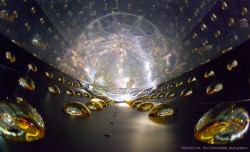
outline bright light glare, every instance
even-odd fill
[[[145,65],[145,69],[148,70],[150,70],[150,66],[148,61]]]
[[[119,103],[118,106],[121,107],[129,107],[129,105],[125,103]]]
[[[94,102],[101,101],[103,100],[97,98],[94,98],[90,100]]]
[[[130,94],[126,94],[122,95],[116,96],[114,100],[117,101],[123,102],[129,100],[130,100],[134,97]]]

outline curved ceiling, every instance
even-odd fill
[[[194,68],[228,51],[249,39],[249,10],[250,2],[247,0],[242,0],[238,1],[234,0],[227,1],[219,0],[199,0],[195,1],[187,0],[21,0],[17,2],[9,0],[0,1],[0,29],[3,34],[10,38],[13,42],[22,47],[34,55],[58,69],[88,84],[114,94],[125,94],[142,90],[153,87],[176,76]]]

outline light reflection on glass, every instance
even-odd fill
[[[215,72],[213,70],[209,70],[205,73],[204,77],[207,78],[209,78],[215,76]]]
[[[27,76],[23,76],[18,79],[19,85],[26,89],[31,90],[29,91],[34,91],[35,89],[35,84],[32,79]]]
[[[14,61],[15,63],[16,59],[15,55],[11,52],[7,51],[9,52],[6,52],[6,57],[9,61],[13,63]]]
[[[74,96],[75,94],[75,92],[71,89],[66,89],[66,94],[68,94],[70,96]]]
[[[57,85],[49,85],[48,88],[49,92],[57,95],[60,94],[60,90]]]
[[[13,141],[22,141],[31,142],[43,138],[45,134],[45,129],[44,122],[42,118],[36,110],[29,104],[21,98],[18,98],[14,101],[1,101],[0,104],[0,134],[6,138],[7,139]]]
[[[73,86],[73,82],[71,80],[67,80],[66,82],[69,86]]]
[[[76,93],[76,95],[80,96],[78,97],[83,97],[84,96],[82,92],[78,91],[74,92]]]
[[[196,81],[196,77],[190,77],[188,80],[189,85],[190,84]]]
[[[189,89],[185,89],[182,91],[180,96],[186,97],[189,96],[193,94],[193,91],[190,87]]]
[[[234,142],[242,138],[248,130],[249,126],[249,117],[248,113],[245,109],[241,107],[237,107],[235,104],[231,103],[224,103],[219,105],[218,105],[206,112],[200,119],[197,123],[194,130],[194,136],[197,140],[210,144],[226,144]]]
[[[175,115],[177,111],[176,110],[173,105],[167,104],[160,104],[156,106],[150,111],[149,116],[150,117],[170,117]]]
[[[53,73],[51,72],[45,72],[45,75],[50,78],[53,78]]]
[[[181,87],[179,86],[183,85],[183,81],[179,81],[176,83],[176,87]]]
[[[176,96],[177,95],[173,92],[168,92],[165,94],[165,98],[172,98]]]
[[[218,92],[222,91],[223,87],[223,84],[218,82],[214,82],[212,83],[207,87],[206,92],[206,93],[210,95]]]
[[[170,89],[174,87],[174,85],[173,84],[169,84],[167,87],[167,89]]]
[[[62,83],[64,83],[65,80],[64,79],[62,76],[58,76],[60,77],[57,77],[57,80]]]
[[[102,110],[103,108],[102,104],[98,103],[100,102],[89,101],[91,102],[87,102],[86,105],[90,110]]]
[[[107,107],[108,105],[106,102],[102,101],[98,101],[98,104],[99,102],[102,106],[103,107]]]
[[[154,106],[154,104],[149,102],[143,102],[137,106],[137,110],[140,111],[147,111],[151,110]]]
[[[160,104],[155,106],[153,106],[155,107],[151,109],[148,115],[151,120],[158,123],[172,123],[176,121],[177,120],[175,116],[177,112],[176,108],[172,105],[168,104]]]
[[[130,105],[133,107],[136,107],[143,102],[141,101],[136,101]]]
[[[30,63],[29,65],[28,63],[28,69],[33,72],[37,72],[37,68],[35,64]]]
[[[27,9],[28,0],[16,1],[12,1],[2,0],[1,5],[0,17],[1,23],[1,33],[10,39],[16,44],[24,48],[38,58],[65,73],[89,84],[99,87],[104,88],[104,92],[110,93],[113,101],[117,99],[120,95],[124,94],[129,90],[133,91],[138,88],[141,91],[156,86],[160,83],[168,80],[183,73],[189,69],[193,69],[206,61],[210,61],[225,52],[231,50],[249,39],[249,6],[247,2],[236,1],[238,7],[232,7],[228,1],[206,0],[197,1],[196,7],[193,7],[190,1],[177,2],[172,0],[161,0],[146,2],[142,0],[138,2],[115,0],[114,5],[104,0],[103,1],[103,7],[94,0],[73,2],[68,0],[63,4],[59,1],[45,1],[41,0],[31,1]]]
[[[232,61],[228,63],[227,68],[229,71],[233,70],[233,69],[237,68],[238,64],[238,61],[236,60],[232,60]]]
[[[164,98],[165,96],[165,94],[161,93],[162,94],[157,94],[156,98]]]
[[[63,108],[64,112],[65,112],[73,116],[88,117],[92,114],[91,113],[90,111],[83,103],[79,102],[68,102],[70,103],[66,103]]]

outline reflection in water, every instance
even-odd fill
[[[225,103],[218,105],[211,109],[203,115],[197,123],[195,127],[194,133],[194,137],[198,140],[209,144],[226,144],[231,143],[242,138],[245,134],[247,131],[249,127],[249,116],[247,112],[244,108],[238,107],[235,104],[231,103]]]

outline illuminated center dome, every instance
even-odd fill
[[[125,13],[112,13],[96,19],[88,24],[78,40],[77,51],[84,57],[84,61],[87,63],[84,69],[88,78],[89,82],[102,87],[111,89],[113,93],[127,91],[132,88],[148,88],[156,85],[159,80],[163,78],[162,73],[164,69],[164,64],[162,57],[167,55],[167,49],[165,39],[157,28],[150,22],[144,19],[143,17]]]

